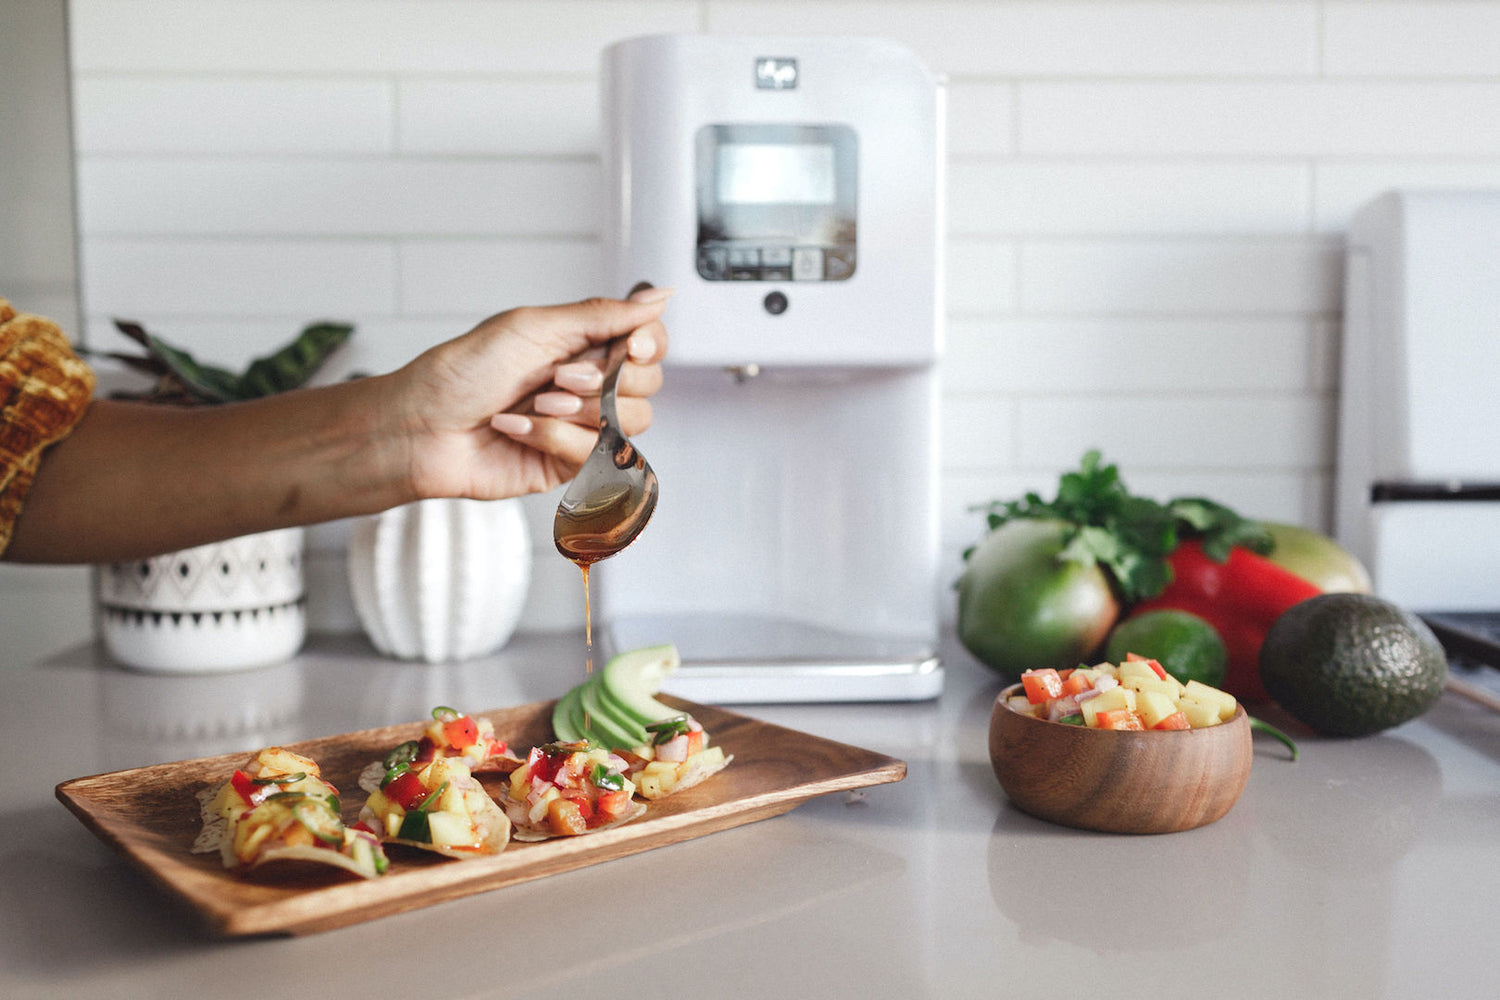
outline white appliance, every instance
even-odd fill
[[[940,351],[943,87],[910,52],[881,39],[693,36],[640,37],[611,46],[603,55],[605,278],[621,292],[640,280],[677,289],[666,316],[673,340],[652,429],[638,442],[661,479],[661,504],[643,535],[626,552],[594,567],[606,651],[674,641],[684,660],[667,689],[686,698],[723,702],[921,699],[939,694],[937,364]]]
[[[1376,593],[1414,611],[1490,612],[1500,610],[1500,192],[1399,192],[1377,198],[1355,216],[1348,238],[1335,523],[1336,536],[1370,568]]]

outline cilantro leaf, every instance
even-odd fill
[[[1054,500],[1029,491],[1021,500],[995,501],[983,506],[991,531],[1014,519],[1055,519],[1067,525],[1059,558],[1087,565],[1097,564],[1107,572],[1122,597],[1131,603],[1158,595],[1173,580],[1169,558],[1184,538],[1200,538],[1206,555],[1219,562],[1227,560],[1231,548],[1239,545],[1261,554],[1269,552],[1273,541],[1261,523],[1243,518],[1226,506],[1205,498],[1183,497],[1164,503],[1129,493],[1116,465],[1103,463],[1100,452],[1092,449],[1083,456],[1078,470],[1062,474]],[[962,553],[967,560],[974,547]]]

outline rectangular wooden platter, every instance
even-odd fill
[[[650,805],[642,819],[582,836],[510,845],[498,856],[457,862],[397,845],[387,850],[392,864],[386,875],[373,880],[358,879],[331,868],[244,877],[225,871],[218,855],[189,853],[201,826],[197,792],[224,782],[249,756],[243,753],[144,767],[70,780],[57,786],[57,797],[106,843],[188,907],[214,935],[233,936],[319,932],[608,861],[784,813],[812,797],[902,780],[907,766],[900,760],[716,708],[663,698],[691,713],[734,760],[728,768],[696,787]],[[353,821],[365,796],[357,787],[358,772],[401,742],[421,735],[419,722],[288,744],[289,748],[318,761],[325,777],[341,790],[346,821]],[[552,739],[550,701],[483,713],[518,754]]]

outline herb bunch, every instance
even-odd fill
[[[1125,602],[1132,603],[1159,595],[1173,579],[1169,557],[1186,538],[1199,538],[1206,555],[1219,562],[1226,561],[1233,546],[1241,546],[1262,555],[1270,552],[1274,541],[1261,523],[1247,519],[1222,504],[1200,497],[1181,497],[1162,503],[1130,493],[1114,464],[1103,464],[1099,450],[1091,450],[1084,455],[1079,469],[1061,476],[1056,497],[1050,501],[1031,491],[1020,500],[994,501],[975,509],[985,510],[990,531],[1014,519],[1049,519],[1065,523],[1061,559],[1104,568]],[[964,551],[965,560],[974,549]]]

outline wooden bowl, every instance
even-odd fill
[[[1169,833],[1195,828],[1219,820],[1234,805],[1247,783],[1252,761],[1251,730],[1242,705],[1230,720],[1209,728],[1178,731],[1108,731],[1055,723],[1024,715],[1009,707],[1006,700],[1022,688],[1018,683],[1001,692],[993,707],[989,735],[989,748],[993,769],[1005,793],[1018,808],[1041,819],[1076,828],[1115,833]]]

